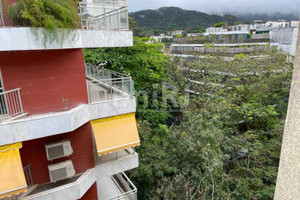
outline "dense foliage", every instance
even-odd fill
[[[266,56],[254,57],[239,55],[230,60],[219,57],[212,57],[184,60],[173,58],[169,58],[163,54],[160,43],[145,43],[146,39],[135,38],[134,46],[129,48],[85,50],[85,61],[94,64],[106,63],[107,67],[114,70],[131,74],[136,82],[137,94],[146,90],[151,103],[146,107],[144,103],[144,96],[137,95],[139,105],[137,115],[140,126],[141,147],[137,148],[140,159],[140,167],[130,172],[130,176],[139,189],[139,198],[148,200],[165,199],[258,199],[272,199],[274,193],[284,121],[287,105],[292,69],[291,64],[286,63],[285,56],[278,53],[271,53]],[[156,86],[162,82],[178,87],[175,98],[178,103],[184,100],[187,86],[195,93],[191,95],[187,106],[177,108],[170,102],[166,105],[162,103],[163,97],[154,99],[154,91],[159,97],[164,87]]]
[[[17,0],[9,10],[10,18],[14,26],[20,26],[38,28],[43,27],[42,33],[44,38],[44,44],[48,41],[51,43],[56,40],[59,43],[73,31],[71,30],[78,28],[80,21],[76,7],[75,1],[73,0]],[[38,29],[33,29],[36,36],[38,36]]]
[[[202,12],[189,10],[185,10],[180,8],[174,7],[164,7],[157,10],[146,10],[135,12],[130,14],[141,27],[145,30],[155,30],[151,33],[162,31],[173,31],[179,29],[186,30],[184,31],[191,32],[199,31],[203,28],[206,28],[215,24],[221,21],[226,21],[225,16],[215,15],[210,15]],[[229,16],[229,23],[232,24],[237,21],[237,18],[233,16]]]

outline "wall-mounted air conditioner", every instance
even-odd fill
[[[60,162],[62,163],[53,164],[48,166],[50,178],[51,182],[55,182],[61,180],[62,180],[73,177],[75,174],[74,166],[73,165],[72,161],[68,160],[70,161]]]
[[[63,141],[52,143],[45,146],[46,150],[47,158],[48,160],[52,160],[64,157],[69,156],[73,153],[73,150],[71,144],[69,140],[63,140]]]

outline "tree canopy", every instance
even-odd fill
[[[86,62],[96,64],[105,63],[108,68],[125,73],[130,73],[136,82],[137,93],[146,90],[151,103],[145,108],[143,96],[137,95],[138,101],[137,116],[140,126],[141,147],[136,148],[140,159],[140,167],[131,171],[129,175],[138,188],[139,199],[233,199],[273,199],[279,160],[279,156],[292,72],[292,65],[286,62],[285,56],[279,53],[269,53],[263,56],[251,55],[252,56],[239,55],[229,60],[218,57],[207,56],[200,59],[181,59],[165,56],[159,43],[148,43],[149,39],[143,38],[135,38],[134,46],[126,48],[84,50]],[[153,92],[157,92],[159,97],[164,86],[158,84],[167,84],[177,88],[174,99],[179,102],[186,97],[186,88],[193,92],[190,96],[188,105],[177,110],[170,102],[166,105],[160,102],[163,98],[154,99]],[[156,106],[150,106],[156,101]]]

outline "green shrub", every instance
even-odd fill
[[[19,26],[32,27],[33,32],[38,39],[39,34],[38,32],[38,28],[42,28],[43,42],[45,46],[48,40],[51,44],[54,40],[55,41],[62,44],[64,39],[72,33],[74,33],[74,38],[76,34],[72,31],[79,27],[80,21],[76,5],[76,1],[72,0],[17,0],[16,4],[13,4],[9,11],[9,15],[12,22],[14,26]]]

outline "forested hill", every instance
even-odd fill
[[[251,23],[255,20],[261,20],[265,21],[272,20],[281,20],[283,19],[289,21],[295,20],[299,20],[299,16],[296,14],[295,13],[285,14],[278,12],[270,14],[258,14],[250,13],[238,14],[236,15],[238,18],[239,19],[245,23]]]
[[[211,26],[212,26],[216,23],[223,21],[226,21],[225,16],[216,15],[212,15],[197,11],[190,10],[186,10],[176,7],[163,7],[156,10],[144,10],[131,13],[130,14],[140,26],[146,29],[155,30],[160,30],[169,31],[177,29],[182,29],[187,31],[194,30],[198,30],[198,32],[201,28],[205,28]],[[238,21],[237,17],[229,16],[229,23],[231,24]]]

